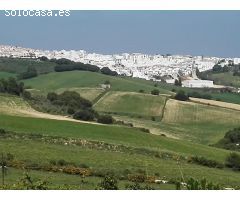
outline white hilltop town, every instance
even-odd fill
[[[65,58],[77,62],[81,62],[85,64],[90,64],[98,66],[100,68],[107,67],[112,70],[117,72],[120,75],[130,76],[148,80],[161,81],[158,77],[169,77],[166,81],[168,83],[174,83],[174,80],[178,78],[179,75],[184,76],[191,75],[189,80],[184,81],[182,86],[189,87],[213,87],[213,82],[209,81],[199,80],[194,74],[197,68],[200,72],[212,69],[215,64],[219,63],[223,66],[231,62],[235,64],[240,64],[240,58],[226,58],[202,56],[180,55],[172,55],[168,54],[164,55],[159,54],[153,55],[138,53],[127,53],[108,55],[93,53],[89,53],[83,50],[44,50],[25,48],[14,46],[0,45],[0,57],[25,58],[38,58],[44,56],[50,59],[56,59]]]

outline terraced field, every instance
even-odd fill
[[[94,106],[95,109],[101,112],[106,112],[115,113],[123,115],[128,115],[137,117],[138,116],[149,117],[153,116],[157,117],[161,117],[162,115],[163,108],[167,97],[165,96],[155,96],[148,94],[144,94],[129,92],[108,92],[105,96],[100,99]]]

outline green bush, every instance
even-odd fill
[[[158,89],[155,89],[151,91],[151,94],[154,95],[159,95],[159,93],[160,93]]]
[[[234,170],[240,171],[240,155],[234,152],[232,152],[226,159],[226,166],[232,168]]]
[[[106,190],[118,190],[118,184],[117,179],[113,176],[107,176],[103,178],[105,179],[104,180],[100,182],[99,187],[99,189]]]
[[[73,116],[74,119],[88,121],[93,121],[94,119],[94,113],[88,110],[79,110],[81,111],[77,111]]]
[[[181,90],[175,95],[174,99],[175,97],[176,100],[185,101],[189,100],[189,98],[185,93],[185,92]]]
[[[97,120],[98,123],[109,124],[113,124],[114,122],[114,118],[113,120],[112,116],[108,115],[100,115]]]

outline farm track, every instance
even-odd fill
[[[224,108],[230,109],[238,111],[240,111],[240,105],[238,104],[229,103],[217,101],[211,100],[202,99],[198,98],[193,98],[191,97],[190,99],[192,102],[201,104],[214,106]]]

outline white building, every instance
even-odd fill
[[[184,80],[186,81],[182,81],[182,87],[197,88],[208,88],[213,87],[213,81],[207,80]]]

